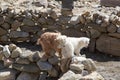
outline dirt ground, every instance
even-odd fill
[[[82,55],[86,55],[87,58],[89,58],[93,59],[97,66],[97,70],[105,79],[106,80],[120,80],[120,57],[117,57],[113,56],[98,52],[92,53],[87,50],[88,49],[83,49],[82,51]],[[36,51],[40,51],[41,49],[41,47],[37,45],[30,43],[17,43],[16,45],[20,47],[24,50],[27,50],[28,49],[34,52]]]

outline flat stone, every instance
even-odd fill
[[[21,71],[27,72],[34,73],[40,72],[39,67],[35,64],[17,64],[15,63],[12,65],[14,69]]]
[[[38,74],[29,73],[25,72],[21,72],[19,76],[18,76],[16,80],[38,80]]]
[[[31,27],[27,26],[21,26],[21,30],[27,32],[36,32],[41,30],[41,26],[33,26]]]
[[[29,50],[27,50],[23,51],[20,55],[21,58],[27,58],[28,59],[32,54],[33,56],[33,52]]]
[[[16,58],[16,61],[15,62],[19,64],[30,64],[30,61],[28,59],[20,58]]]
[[[0,36],[7,34],[7,30],[4,29],[0,27]]]
[[[0,79],[3,80],[15,80],[17,73],[17,71],[13,69],[4,69],[0,70]]]
[[[108,35],[115,38],[119,38],[120,40],[120,33],[108,33]]]
[[[50,71],[52,69],[52,65],[50,63],[43,61],[39,60],[37,63],[38,67],[39,65],[40,70],[46,71]]]
[[[70,64],[70,70],[71,70],[76,73],[81,73],[84,68],[84,65],[82,64]]]
[[[22,38],[29,37],[29,33],[21,31],[13,31],[11,32],[10,33],[10,38],[20,38],[18,37]]]
[[[120,6],[120,1],[118,0],[100,0],[100,4],[103,6],[111,7]]]
[[[27,26],[34,26],[36,24],[33,22],[34,21],[28,18],[26,18],[23,20],[23,24]]]

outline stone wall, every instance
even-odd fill
[[[104,80],[104,79],[96,70],[96,66],[93,60],[88,58],[88,59],[84,57],[80,56],[75,56],[72,58],[64,59],[60,59],[59,56],[55,55],[47,59],[44,57],[44,53],[37,51],[34,52],[30,50],[23,50],[23,49],[19,47],[14,44],[10,44],[8,45],[4,45],[6,46],[0,45],[0,80],[90,80]]]
[[[65,35],[70,36],[77,37],[86,36],[91,38],[91,42],[89,48],[89,50],[93,52],[96,50],[100,51],[101,52],[111,54],[116,56],[120,56],[119,52],[120,50],[120,14],[119,7],[115,8],[106,9],[98,9],[101,11],[95,10],[87,11],[83,11],[80,13],[75,13],[71,16],[65,16],[61,15],[60,9],[56,8],[51,8],[55,6],[51,5],[53,6],[47,9],[47,10],[43,8],[35,8],[35,10],[30,9],[20,9],[10,8],[2,9],[1,7],[0,16],[0,41],[1,43],[12,42],[36,42],[37,39],[43,32],[48,31],[58,31]],[[110,13],[105,13],[105,10],[109,12]]]

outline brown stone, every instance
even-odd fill
[[[8,23],[4,23],[2,26],[3,28],[7,30],[8,29],[10,29],[10,25]]]
[[[111,24],[111,25],[107,27],[107,31],[111,33],[113,33],[117,31],[117,27],[115,25]]]
[[[100,4],[103,6],[107,6],[111,7],[120,6],[120,0],[100,0]]]
[[[119,38],[120,40],[120,33],[109,33],[108,35],[112,37]]]
[[[120,39],[115,38],[107,36],[108,35],[104,35],[100,37],[96,42],[96,46],[97,50],[104,53],[113,55],[118,56],[120,56],[120,52],[119,54],[120,50]]]
[[[90,31],[91,38],[98,38],[101,34],[98,30],[92,29]]]
[[[11,28],[11,30],[17,30],[17,28],[21,26],[21,22],[20,22],[16,20],[12,23]]]
[[[5,35],[3,34],[7,34],[7,31],[4,29],[0,27],[0,36]]]
[[[97,39],[91,39],[90,41],[89,48],[90,53],[91,52],[95,52],[96,40]]]

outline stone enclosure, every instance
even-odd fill
[[[90,59],[88,59],[84,57],[79,57],[75,56],[75,57],[71,59],[70,65],[68,71],[62,75],[60,69],[60,59],[56,56],[52,56],[54,57],[47,59],[49,60],[45,60],[44,61],[42,52],[33,52],[29,50],[22,51],[22,49],[14,44],[10,44],[11,43],[28,42],[32,43],[36,43],[36,41],[41,34],[47,31],[56,32],[56,31],[60,32],[65,35],[73,37],[78,37],[85,36],[90,38],[91,39],[89,47],[89,51],[93,52],[98,51],[108,54],[116,56],[120,56],[120,7],[110,8],[104,7],[97,5],[90,5],[89,3],[85,3],[83,4],[78,0],[73,11],[73,15],[71,16],[66,16],[61,14],[61,12],[60,3],[53,0],[48,0],[48,3],[43,4],[42,3],[40,7],[40,3],[36,2],[30,2],[30,4],[26,2],[20,3],[22,2],[11,4],[10,2],[6,3],[1,3],[0,6],[0,43],[2,44],[9,44],[4,46],[0,44],[0,76],[0,80],[54,80],[52,79],[57,80],[59,77],[59,80],[104,80],[104,79],[100,74],[96,72],[96,66],[94,62]],[[79,9],[79,7],[84,6],[82,5],[86,5],[87,7]],[[69,60],[64,60],[62,61],[66,63],[70,61]],[[63,14],[67,14],[67,12],[63,12]],[[63,65],[63,67],[67,66],[68,65]],[[49,7],[47,8],[43,8],[47,6]],[[72,75],[69,77],[67,76]],[[87,8],[89,7],[90,9]]]

